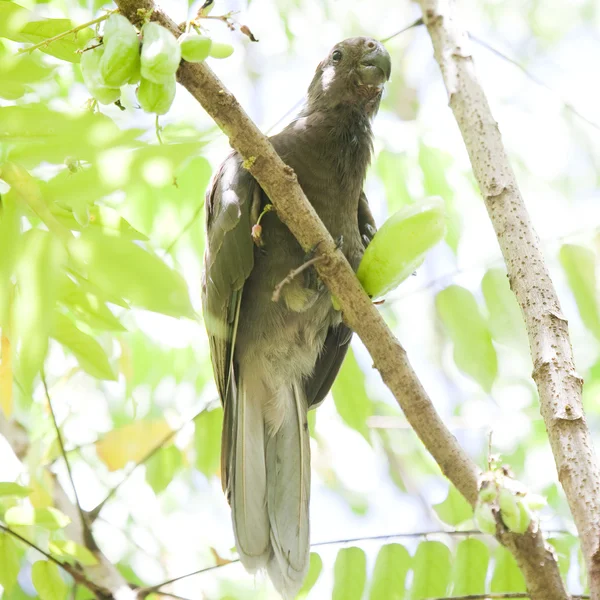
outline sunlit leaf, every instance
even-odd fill
[[[8,533],[0,532],[0,584],[6,591],[10,591],[16,583],[20,568],[20,560],[21,552],[15,540]]]
[[[514,592],[526,592],[526,587],[524,578],[512,554],[502,546],[499,546],[494,555],[494,568],[491,583],[491,592],[505,593]]]
[[[13,379],[12,356],[11,346],[8,337],[0,334],[0,409],[6,419],[10,418],[13,408]],[[0,483],[0,496],[1,490],[2,483]]]
[[[26,9],[13,2],[10,0],[0,0],[0,37],[12,39],[18,32],[30,19],[32,13]]]
[[[577,539],[573,536],[568,534],[558,535],[555,537],[549,537],[547,540],[549,544],[553,547],[556,555],[561,575],[566,578],[571,566],[571,558],[573,549],[577,543]]]
[[[598,291],[596,273],[596,260],[594,252],[587,248],[571,244],[566,244],[561,247],[559,255],[561,264],[566,274],[569,285],[574,295],[583,324],[600,340],[600,315],[598,301]]]
[[[451,554],[449,548],[440,542],[430,541],[424,541],[419,544],[413,562],[414,576],[410,594],[410,600],[422,600],[427,598],[446,597],[451,579]]]
[[[170,268],[159,258],[130,241],[86,229],[78,239],[74,239],[70,246],[71,254],[86,273],[90,281],[109,294],[120,294],[137,306],[157,312],[176,317],[186,316],[190,317],[194,314],[190,301],[186,283],[179,273]]]
[[[353,350],[349,348],[341,368],[332,389],[333,396],[336,407],[340,415],[346,424],[360,433],[370,444],[370,437],[366,419],[372,414],[372,405],[365,388],[365,377],[356,360]]]
[[[54,68],[43,65],[36,57],[26,55],[18,56],[5,50],[3,52],[3,47],[0,43],[0,97],[9,100],[14,100],[23,96],[30,88],[32,84],[43,80],[47,78],[54,72]]]
[[[338,553],[334,567],[334,585],[332,595],[332,600],[360,600],[364,592],[366,581],[366,556],[362,549],[355,547],[341,549]]]
[[[97,564],[98,561],[92,552],[85,547],[71,540],[57,540],[49,543],[49,548],[50,552],[61,557],[70,562],[76,562],[84,566],[89,566]]]
[[[0,207],[0,327],[6,327],[8,323],[10,306],[13,288],[11,280],[17,262],[20,256],[21,248],[21,231],[20,214],[16,202],[16,197],[10,194],[2,195]]]
[[[183,457],[181,451],[173,444],[172,444],[161,449],[146,462],[146,479],[156,494],[165,490],[168,486],[177,472],[183,466]]]
[[[35,509],[27,505],[12,506],[6,511],[4,519],[8,525],[19,525],[23,526],[30,525],[36,525],[49,530],[55,530],[65,528],[70,522],[70,518],[59,510],[51,507]]]
[[[454,345],[454,360],[459,369],[472,377],[482,386],[485,391],[490,392],[497,374],[497,359],[490,332],[473,295],[465,288],[456,285],[452,285],[436,295],[436,306],[438,314],[443,322]]]
[[[67,592],[67,587],[66,583],[62,578],[58,566],[50,561],[38,561],[33,564],[31,575],[34,586],[38,593],[41,600],[65,600]]]
[[[471,506],[452,484],[450,484],[447,497],[444,501],[433,506],[434,510],[442,521],[450,525],[458,525],[473,517],[473,510]]]
[[[107,356],[101,345],[91,336],[79,330],[70,319],[62,314],[58,313],[55,316],[54,324],[50,333],[51,337],[70,350],[75,356],[82,369],[94,377],[101,379],[116,380],[116,374],[111,366]]]
[[[458,544],[454,561],[454,567],[452,576],[453,584],[452,593],[456,596],[466,596],[472,594],[483,594],[486,590],[485,585],[489,559],[489,550],[486,544],[477,539],[465,539]]]
[[[373,573],[372,584],[371,590],[369,596],[369,600],[404,600],[406,589],[405,585],[406,577],[411,565],[411,558],[407,549],[403,546],[399,544],[385,544],[380,550],[377,556]]]
[[[218,470],[220,462],[220,443],[222,428],[223,412],[221,408],[217,408],[209,411],[203,411],[195,420],[194,446],[196,451],[196,467],[208,477],[216,474]]]
[[[108,432],[104,437],[95,444],[98,455],[111,471],[123,468],[130,461],[138,463],[172,431],[165,419],[154,419],[152,420],[140,420]]]
[[[6,496],[27,497],[32,490],[19,484],[12,482],[0,482],[0,496]]]
[[[321,557],[316,552],[311,552],[310,555],[309,568],[301,589],[300,590],[297,597],[299,600],[306,597],[317,581],[321,573],[323,565]]]

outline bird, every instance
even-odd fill
[[[234,150],[217,169],[206,193],[206,240],[201,288],[203,313],[217,390],[224,409],[221,451],[221,482],[231,509],[236,547],[242,564],[251,574],[265,569],[283,599],[295,598],[308,571],[310,544],[309,525],[310,449],[307,413],[323,402],[340,368],[352,336],[312,265],[282,287],[279,302],[272,301],[273,289],[293,270],[306,263],[307,255],[270,205],[270,200],[247,169],[241,156]],[[338,42],[316,68],[304,105],[296,117],[279,133],[269,138],[282,160],[294,170],[303,191],[354,270],[358,268],[363,252],[375,233],[375,224],[363,187],[373,151],[372,123],[391,72],[391,57],[381,43],[369,37],[354,37]],[[252,235],[260,220],[260,239]]]

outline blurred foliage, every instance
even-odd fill
[[[158,122],[140,111],[131,88],[123,91],[120,104],[98,107],[82,83],[78,53],[103,27],[97,21],[115,6],[102,0],[0,1],[0,433],[9,422],[27,437],[18,460],[5,444],[0,445],[0,522],[60,561],[91,566],[95,557],[71,538],[70,517],[57,508],[60,487],[70,491],[41,379],[43,373],[62,429],[82,505],[90,511],[110,496],[93,527],[98,543],[129,581],[147,586],[206,567],[211,571],[177,582],[167,590],[189,598],[234,599],[275,598],[270,586],[245,574],[235,559],[229,514],[219,481],[222,410],[218,405],[198,303],[203,248],[203,196],[212,172],[228,148],[196,103],[180,87],[172,110]],[[532,380],[526,331],[443,91],[424,30],[416,29],[388,42],[395,69],[375,125],[376,150],[366,189],[379,223],[400,209],[433,195],[442,197],[447,219],[446,238],[383,305],[383,314],[395,330],[444,419],[471,456],[485,469],[491,448],[527,487],[549,498],[541,518],[573,594],[585,590],[577,539],[569,533],[572,522],[556,477]],[[300,598],[393,600],[525,591],[524,581],[512,556],[488,537],[473,532],[472,510],[452,485],[448,487],[371,366],[363,347],[355,342],[327,401],[311,419],[313,461],[312,536],[316,544]],[[597,191],[600,147],[595,129],[563,106],[560,95],[591,119],[600,120],[585,63],[597,45],[600,11],[593,0],[573,4],[512,1],[466,2],[474,32],[516,59],[559,93],[540,89],[512,65],[474,46],[480,74],[503,132],[570,325],[590,425],[596,435],[600,427],[600,315],[597,278],[600,222]],[[256,120],[268,115],[268,126],[299,100],[322,53],[337,40],[354,35],[386,36],[416,18],[411,3],[324,1],[216,0],[213,16],[236,10],[262,42],[255,45],[217,20],[205,24],[212,37],[237,45],[233,57],[214,66]],[[0,593],[3,600],[90,598],[56,565],[0,529]],[[179,20],[197,13],[199,2],[168,0],[160,5]],[[81,30],[25,54],[18,51],[87,23]]]

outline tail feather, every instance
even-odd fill
[[[228,469],[229,480],[227,484],[237,547],[241,561],[248,571],[253,572],[265,567],[278,592],[286,599],[295,597],[303,582],[308,568],[309,556],[310,449],[307,419],[307,401],[303,389],[295,385],[277,391],[275,399],[255,376],[239,377],[237,389],[232,390],[231,404],[226,412],[224,428],[224,466]],[[275,429],[268,413],[274,407],[273,400],[283,413]],[[231,444],[225,448],[226,438]]]
[[[272,553],[267,566],[268,573],[276,588],[286,598],[293,598],[301,586],[307,571],[309,559],[309,518],[310,474],[310,451],[307,418],[307,402],[302,389],[295,385],[291,388],[279,392],[288,396],[286,404],[286,414],[278,431],[267,440],[266,451],[267,479],[267,505],[270,524]]]

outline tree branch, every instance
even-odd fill
[[[292,169],[283,163],[268,140],[250,119],[235,98],[224,86],[205,63],[190,64],[184,61],[178,70],[178,80],[198,101],[228,137],[231,145],[245,160],[249,170],[274,204],[279,217],[288,227],[305,251],[317,248],[316,254],[324,257],[315,266],[321,278],[339,302],[345,321],[359,336],[369,351],[376,367],[403,410],[407,419],[445,474],[472,505],[476,504],[481,472],[442,421],[407,359],[406,353],[364,291],[350,266],[305,196]],[[567,600],[568,595],[563,585],[553,552],[545,544],[540,530],[530,531],[524,535],[500,533],[497,538],[513,552],[522,569],[534,600]],[[136,24],[140,24],[140,14],[146,14],[178,36],[182,33],[177,25],[150,0],[115,0],[121,12]]]
[[[557,468],[559,479],[564,489],[579,534],[588,572],[592,600],[600,600],[600,472],[584,414],[582,402],[582,380],[576,372],[567,324],[542,254],[537,235],[530,220],[504,147],[499,130],[482,89],[476,77],[467,34],[455,19],[453,3],[448,0],[420,0],[425,22],[428,28],[449,96],[449,103],[460,129],[483,197],[506,263],[510,284],[521,307],[528,333],[534,366],[533,377],[537,385],[541,408]]]

